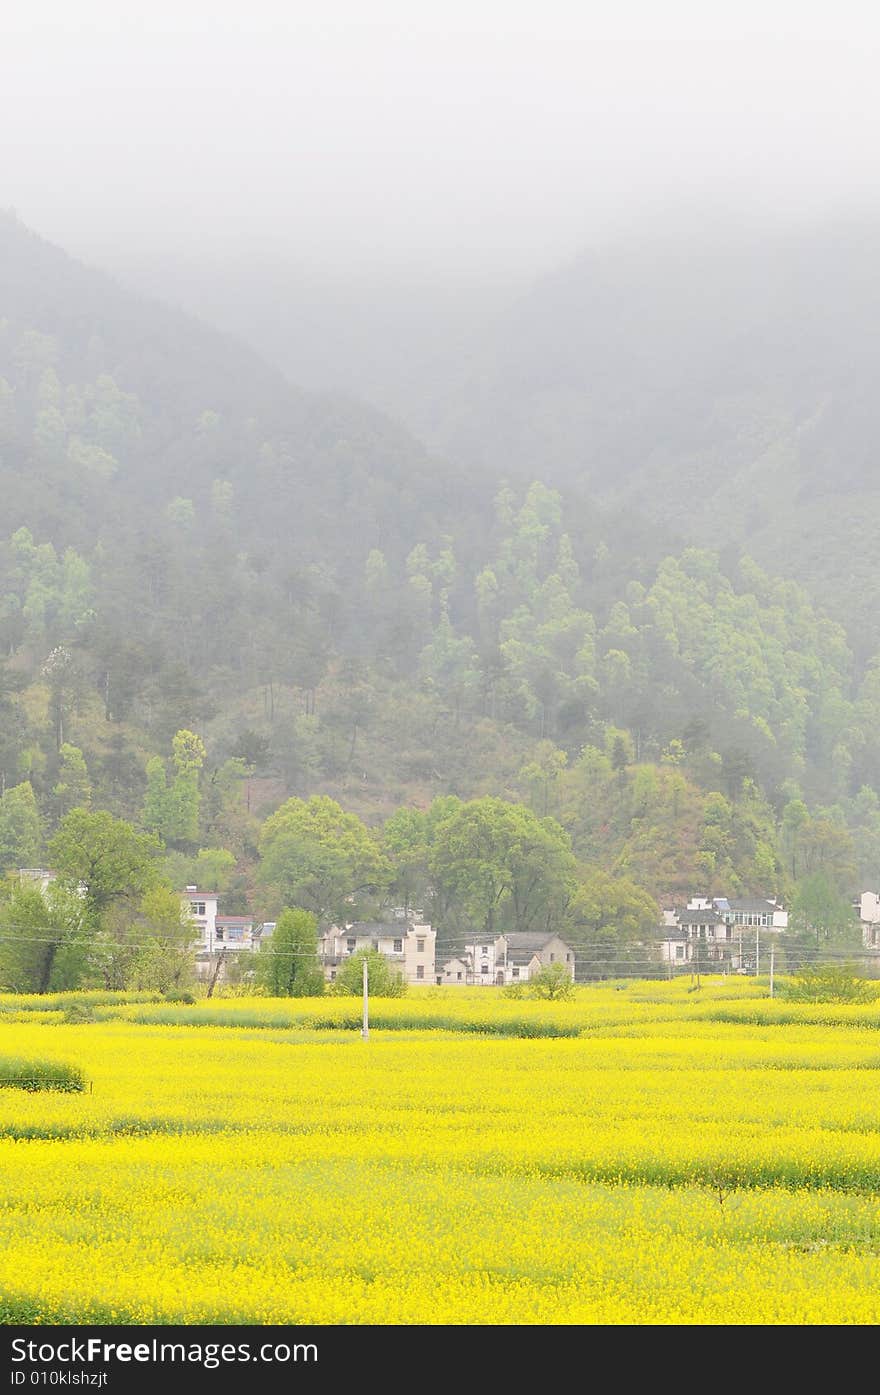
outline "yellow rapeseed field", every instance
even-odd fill
[[[591,986],[562,1004],[510,1000],[491,990],[435,990],[374,1004],[370,1040],[361,1040],[356,1000],[220,999],[188,1006],[125,1001],[92,1005],[97,1021],[65,1021],[70,1001],[0,998],[0,1061],[10,1057],[79,1067],[91,1087],[80,1093],[0,1088],[0,1317],[4,1322],[493,1324],[876,1323],[880,1317],[880,1007],[799,1006],[769,1000],[760,985],[727,979],[688,995],[684,983]]]

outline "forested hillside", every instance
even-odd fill
[[[699,889],[793,895],[805,878],[821,877],[839,898],[880,877],[880,661],[865,629],[849,632],[793,580],[780,580],[766,546],[752,559],[747,528],[702,526],[691,544],[649,518],[672,517],[683,490],[705,526],[710,489],[732,488],[730,470],[707,468],[704,491],[682,478],[662,507],[607,410],[597,431],[599,391],[628,360],[620,338],[600,348],[596,317],[556,308],[527,350],[547,380],[546,420],[564,424],[552,383],[572,357],[549,343],[549,322],[591,324],[597,341],[570,384],[570,401],[590,413],[588,470],[521,429],[529,398],[492,397],[497,436],[480,472],[468,471],[472,450],[432,457],[403,429],[367,407],[299,392],[245,347],[160,304],[136,299],[7,218],[0,220],[0,480],[3,490],[0,737],[0,855],[4,869],[40,862],[57,827],[78,806],[106,810],[160,836],[174,881],[199,875],[199,848],[221,851],[229,905],[277,910],[278,886],[261,869],[261,822],[290,797],[331,796],[377,829],[400,809],[427,810],[438,799],[501,796],[563,826],[582,889],[609,875],[666,900]],[[695,451],[727,437],[707,404],[699,423],[680,394],[652,415],[636,375],[627,427],[650,443],[654,461],[686,421]],[[627,510],[599,507],[583,492],[581,474],[601,493],[630,498]],[[688,382],[687,348],[662,371]]]
[[[559,487],[580,486],[607,503],[635,507],[662,528],[714,549],[742,548],[772,570],[798,579],[852,631],[861,655],[879,647],[880,584],[868,541],[880,522],[880,501],[874,457],[880,426],[880,406],[872,384],[879,296],[877,226],[869,220],[761,235],[640,227],[526,290],[443,364],[432,364],[432,378],[399,402],[402,414],[440,450],[490,472],[526,470]]]

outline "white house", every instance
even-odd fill
[[[686,949],[684,961],[699,960],[705,962],[730,963],[733,938],[731,928],[721,912],[712,907],[690,905],[677,913],[676,917],[678,930],[683,933]],[[671,942],[676,946],[682,941],[676,940]],[[682,957],[676,953],[677,960]]]
[[[875,892],[863,892],[853,905],[859,917],[862,931],[863,944],[867,950],[880,950],[880,895]]]
[[[436,933],[430,925],[416,923],[354,922],[342,928],[333,925],[319,938],[318,951],[326,979],[333,981],[342,962],[353,954],[365,950],[375,950],[384,955],[409,984],[433,983],[435,976],[435,953]]]
[[[779,902],[765,898],[752,897],[726,898],[718,897],[713,900],[713,905],[724,917],[728,924],[737,927],[765,928],[771,930],[784,930],[788,928],[788,912]]]
[[[220,968],[229,954],[258,949],[263,928],[255,925],[251,915],[219,915],[218,910],[219,893],[203,891],[195,886],[187,886],[181,899],[196,928],[195,948],[197,973],[202,977],[209,977],[217,966],[217,957],[222,955]]]
[[[217,914],[214,921],[214,947],[218,950],[237,951],[257,948],[259,943],[259,932],[255,930],[253,917],[236,915],[221,916]]]
[[[454,983],[461,984],[472,982],[472,965],[463,957],[455,957],[445,962],[438,970],[435,977],[438,985]]]
[[[575,956],[571,946],[555,933],[508,932],[489,940],[476,940],[465,945],[461,954],[445,962],[440,969],[436,978],[436,983],[462,982],[472,985],[492,986],[527,981],[544,967],[557,963],[562,964],[573,980],[575,975]]]
[[[778,902],[767,898],[749,897],[739,898],[692,896],[684,909],[664,912],[664,923],[658,943],[661,962],[681,965],[697,962],[706,967],[722,966],[741,971],[759,970],[763,945],[769,946],[772,937],[788,928],[788,911]],[[767,933],[762,943],[762,931]]]
[[[506,982],[513,982],[525,977],[531,977],[542,968],[561,964],[573,981],[575,976],[575,955],[572,947],[556,933],[509,932],[504,935],[503,966]]]
[[[218,908],[218,893],[214,892],[201,891],[195,886],[187,886],[181,898],[197,930],[197,949],[211,955],[214,951],[216,923]]]
[[[467,983],[486,986],[504,982],[503,971],[500,966],[503,961],[503,938],[499,937],[493,940],[475,941],[465,945],[462,957],[467,967],[466,978]]]

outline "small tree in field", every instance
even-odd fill
[[[407,984],[403,977],[382,954],[375,950],[371,949],[356,952],[346,959],[340,967],[334,985],[334,992],[344,995],[361,993],[363,985],[363,962],[367,963],[369,994],[374,997],[400,997],[406,992]]]
[[[529,990],[533,997],[559,1001],[571,998],[574,992],[574,984],[566,967],[560,963],[554,963],[542,967],[529,981]]]
[[[272,936],[261,949],[257,958],[257,978],[271,996],[318,996],[324,992],[324,977],[317,955],[317,918],[307,910],[297,909],[285,909],[279,918]]]

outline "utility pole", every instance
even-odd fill
[[[216,956],[210,981],[206,997],[211,999],[218,981],[226,955],[226,951],[223,947]]]
[[[756,922],[756,966],[755,973],[756,977],[759,976],[760,970],[760,926]]]
[[[362,1036],[365,1041],[369,1038],[368,1003],[368,966],[366,955],[362,961],[363,971],[363,1017]]]
[[[774,998],[774,977],[775,955],[775,943],[771,942],[770,957],[769,992],[770,997]]]

